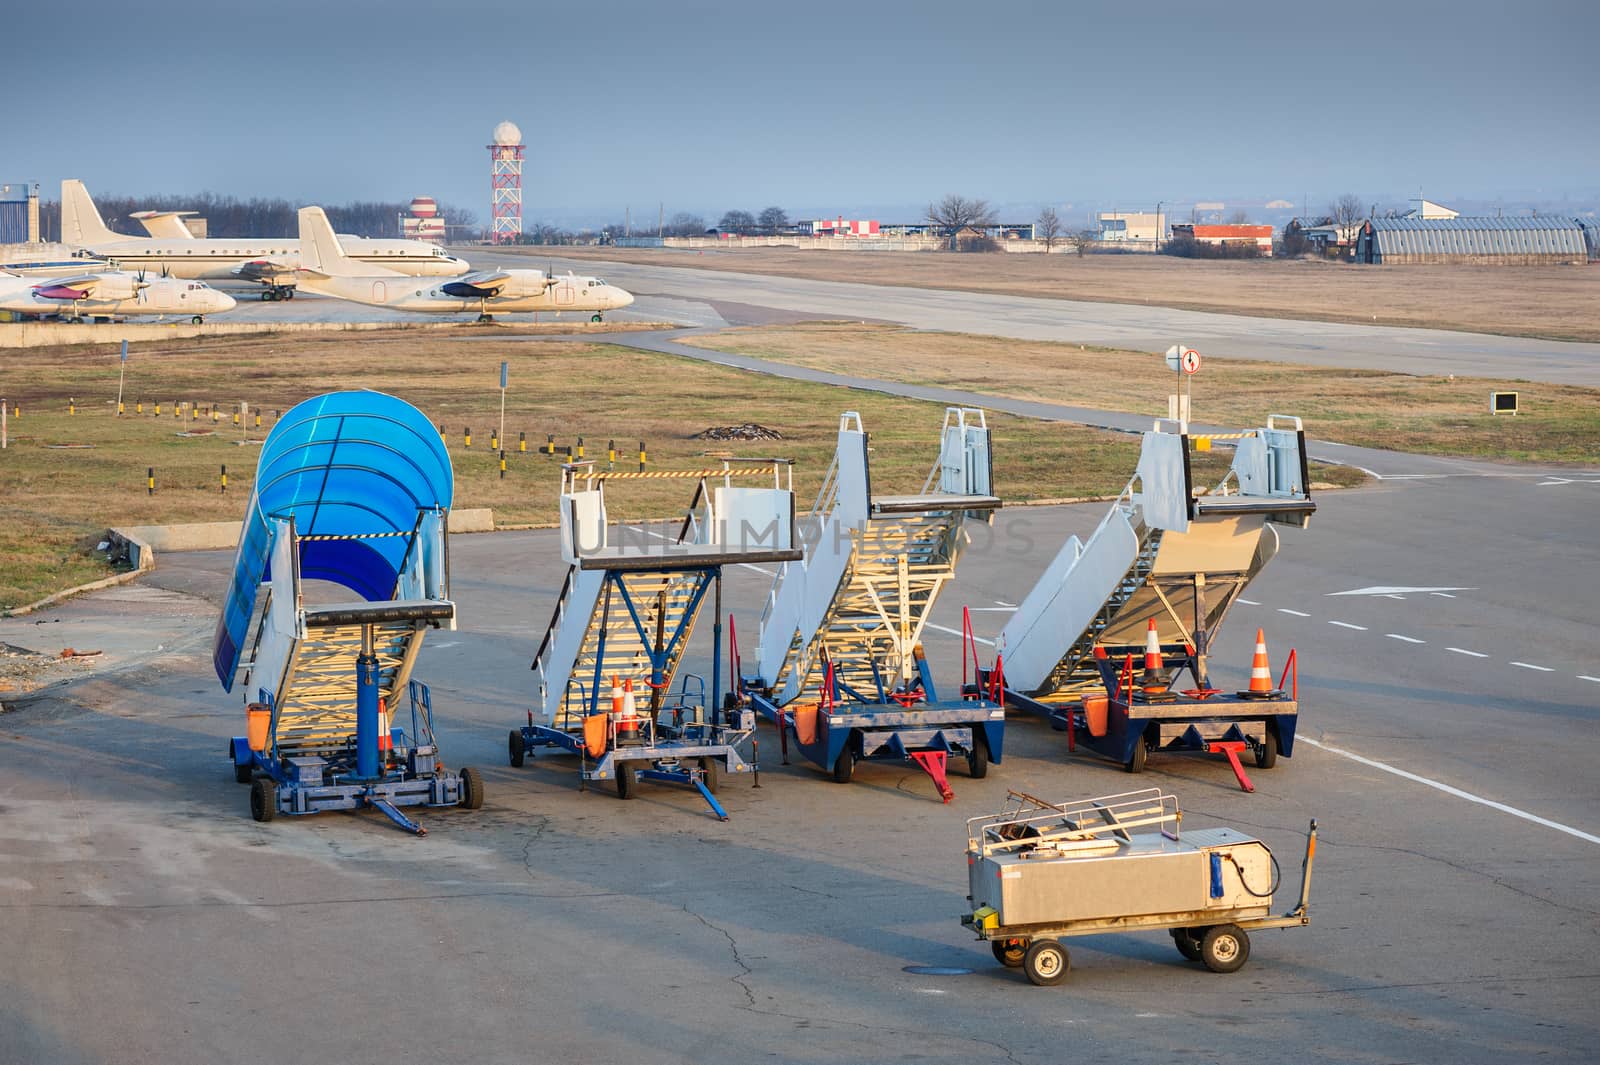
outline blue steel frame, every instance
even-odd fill
[[[228,751],[237,768],[249,767],[277,784],[276,813],[298,815],[373,807],[400,827],[422,836],[426,830],[399,810],[403,806],[447,807],[462,804],[466,794],[459,775],[440,766],[432,726],[431,694],[426,684],[413,680],[408,686],[413,732],[393,726],[390,731],[395,760],[385,768],[378,759],[378,711],[374,683],[370,711],[363,707],[362,681],[358,679],[356,747],[326,758],[314,755],[278,757],[250,749],[247,737],[232,737]],[[261,691],[261,698],[277,718],[268,693]],[[358,659],[358,678],[368,667]]]
[[[921,702],[908,708],[892,700],[874,663],[875,699],[833,677],[833,710],[819,711],[817,740],[801,744],[790,715],[770,697],[770,690],[757,678],[741,678],[742,693],[762,716],[784,731],[806,758],[831,771],[848,745],[857,760],[905,761],[919,751],[943,751],[950,756],[966,757],[973,748],[975,733],[982,732],[990,761],[999,765],[1003,757],[1005,722],[1003,706],[976,691],[956,700],[939,700],[929,662],[917,657]]]
[[[721,642],[720,589],[721,565],[683,570],[696,574],[696,585],[678,625],[658,649],[653,647],[649,631],[625,584],[626,571],[606,571],[605,595],[618,594],[651,661],[651,686],[657,690],[666,683],[665,670],[690,631],[708,589],[716,584],[718,605],[713,631],[711,704],[704,703],[704,679],[688,673],[682,678],[677,703],[663,705],[660,712],[675,711],[678,722],[669,726],[646,718],[641,724],[641,745],[608,746],[605,754],[590,763],[583,735],[552,726],[529,724],[519,729],[524,750],[550,745],[580,756],[580,781],[615,779],[623,762],[645,762],[650,767],[637,771],[637,778],[690,786],[697,790],[719,820],[728,821],[730,817],[704,782],[704,771],[697,763],[700,758],[720,759],[730,774],[756,773],[758,764],[744,759],[735,740],[729,743],[724,734],[753,732],[753,720],[721,721]],[[602,625],[597,643],[596,666],[589,686],[573,678],[585,707],[585,717],[610,711],[600,703],[605,667],[605,629]],[[700,709],[699,719],[683,724],[684,711]],[[691,677],[700,683],[698,699],[687,690]]]

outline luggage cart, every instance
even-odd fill
[[[967,521],[989,522],[1002,502],[989,492],[992,476],[989,433],[982,410],[951,407],[946,409],[938,456],[919,494],[898,496],[872,494],[866,433],[856,411],[842,415],[835,457],[812,511],[815,535],[805,537],[806,559],[780,567],[762,614],[754,674],[741,677],[741,696],[777,727],[786,762],[791,733],[800,752],[842,784],[852,780],[857,762],[869,760],[911,761],[927,772],[945,803],[954,797],[945,775],[948,759],[960,759],[977,779],[1002,758],[1005,720],[999,688],[964,684],[954,698],[940,696],[920,640],[941,590],[951,579],[968,542]],[[801,698],[808,688],[820,692],[815,702]]]
[[[1250,954],[1249,931],[1309,925],[1308,899],[1318,822],[1310,821],[1297,906],[1279,917],[1272,914],[1273,897],[1279,886],[1278,863],[1260,839],[1223,827],[1181,833],[1178,799],[1155,788],[1059,804],[1014,791],[1000,813],[970,819],[967,824],[968,899],[973,908],[960,919],[981,940],[987,940],[997,961],[1010,968],[1020,967],[1032,983],[1046,987],[1064,980],[1071,964],[1062,938],[1116,931],[1168,929],[1181,956],[1220,974],[1242,969]]]
[[[251,784],[250,809],[255,821],[334,810],[377,809],[400,827],[421,836],[427,831],[401,810],[403,806],[480,808],[485,790],[476,769],[448,770],[434,736],[431,694],[412,674],[427,630],[455,626],[455,606],[449,597],[447,523],[454,482],[449,458],[431,422],[407,402],[377,392],[341,392],[310,399],[285,413],[264,442],[225,605],[214,636],[213,663],[225,692],[239,680],[247,706],[247,735],[231,738],[228,749],[237,782]],[[327,581],[360,600],[308,605],[306,580]],[[400,698],[409,702],[410,729],[393,723]],[[242,654],[253,627],[249,660]]]
[[[755,712],[721,696],[723,566],[796,560],[793,499],[787,460],[727,459],[719,468],[641,473],[610,473],[587,461],[564,465],[561,496],[562,548],[570,568],[532,668],[539,674],[539,705],[508,737],[509,762],[519,768],[537,748],[552,747],[578,756],[580,789],[592,781],[614,781],[620,799],[634,799],[640,779],[694,787],[720,821],[729,817],[715,795],[722,774],[756,776],[757,763],[740,752],[755,730]],[[695,494],[675,538],[644,527],[607,527],[605,483],[677,478],[698,482]],[[709,597],[714,612],[710,699],[704,678],[689,673],[671,691],[696,621]],[[746,478],[770,478],[770,486],[744,487],[734,482]]]

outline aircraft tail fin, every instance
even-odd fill
[[[74,246],[85,247],[127,239],[112,231],[105,225],[86,188],[82,182],[74,179],[63,179],[61,187],[61,238],[63,243]]]
[[[344,277],[361,276],[372,272],[371,268],[361,266],[347,256],[322,208],[317,206],[300,208],[298,216],[301,267],[328,277]]]

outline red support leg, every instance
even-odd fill
[[[1246,792],[1251,792],[1255,790],[1253,784],[1246,774],[1238,756],[1240,752],[1246,749],[1247,744],[1241,741],[1222,741],[1208,743],[1207,748],[1208,753],[1221,753],[1226,756],[1242,790]]]
[[[945,751],[939,750],[912,752],[911,757],[932,779],[941,796],[943,802],[948,803],[953,799],[954,793],[946,780],[947,755]]]

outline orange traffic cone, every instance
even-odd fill
[[[619,720],[623,710],[624,700],[624,692],[618,677],[613,674],[611,692],[611,714]]]
[[[392,720],[387,708],[385,699],[380,697],[378,703],[378,749],[381,753],[386,755],[392,751]]]
[[[620,745],[624,743],[638,743],[639,737],[637,711],[634,695],[632,678],[626,678],[623,683],[620,709],[615,710],[613,714],[613,723],[616,741]]]
[[[1152,616],[1148,623],[1146,641],[1144,672],[1140,683],[1147,695],[1161,694],[1167,692],[1168,684],[1162,654],[1160,648],[1156,619]]]
[[[1272,681],[1264,637],[1264,630],[1258,628],[1248,691],[1256,695],[1269,694],[1275,691]]]

